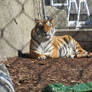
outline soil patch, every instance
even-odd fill
[[[78,83],[87,82],[92,81],[92,58],[84,58],[76,59],[78,58],[73,59],[67,58],[69,59],[51,59],[39,61],[39,60],[24,58],[15,57],[13,58],[7,59],[9,60],[5,63],[10,73],[10,75],[14,84],[15,90],[17,92],[42,92],[42,88],[44,88],[47,84],[54,83],[58,83],[58,82],[63,84],[66,85],[72,85]]]

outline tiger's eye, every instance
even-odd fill
[[[40,31],[37,31],[37,34],[40,34]]]
[[[41,31],[43,28],[42,24],[39,28]]]
[[[49,21],[45,24],[50,27],[51,25]]]

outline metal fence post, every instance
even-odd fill
[[[46,11],[45,4],[45,0],[42,0],[42,7],[43,15],[43,19],[46,19]]]

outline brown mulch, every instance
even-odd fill
[[[92,58],[87,58],[73,59],[67,58],[69,59],[51,59],[39,61],[39,60],[24,58],[15,57],[13,58],[8,59],[8,62],[6,62],[6,66],[8,69],[10,73],[12,80],[13,81],[16,92],[43,92],[41,91],[47,84],[54,83],[58,83],[58,82],[63,84],[66,85],[71,85],[77,83],[87,82],[92,81]]]

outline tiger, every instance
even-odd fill
[[[59,58],[74,58],[89,57],[89,53],[81,47],[81,46],[74,38],[69,35],[59,36],[55,36],[55,28],[53,24],[53,19],[48,19],[50,20],[43,19],[45,20],[35,20],[36,25],[35,26],[32,30],[31,33],[30,48],[30,56],[33,58],[43,60],[43,59],[52,58],[52,59]]]

